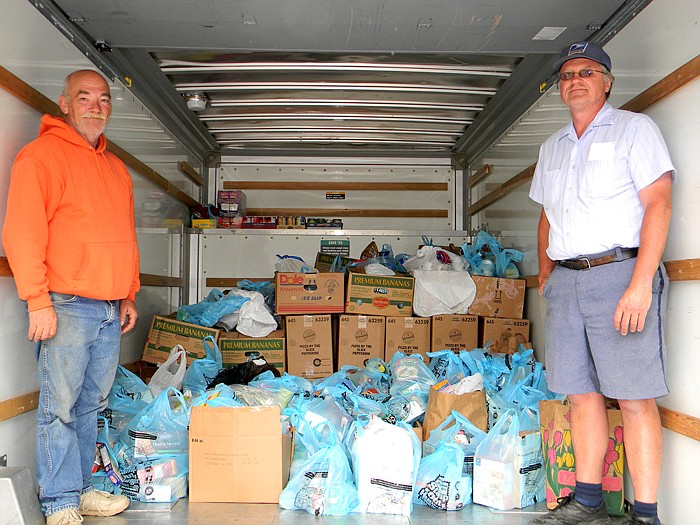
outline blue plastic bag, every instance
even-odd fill
[[[239,407],[246,406],[240,400],[236,399],[235,395],[232,389],[227,385],[221,383],[216,385],[212,390],[200,391],[194,395],[190,403],[190,407],[198,406],[219,407]]]
[[[419,466],[413,494],[413,504],[424,505],[437,510],[460,510],[467,504],[471,502],[472,484],[471,476],[463,474],[464,454],[463,450],[457,444],[440,441],[434,453],[422,458]]]
[[[194,360],[187,370],[183,380],[183,391],[188,390],[195,392],[199,390],[205,390],[217,375],[222,368],[222,356],[217,344],[212,336],[208,336],[203,339],[207,357]]]
[[[154,400],[153,395],[148,386],[137,376],[119,364],[115,379],[109,394],[107,407],[99,415],[105,418],[115,435],[119,434],[137,413]]]
[[[178,310],[177,315],[177,320],[202,326],[212,327],[223,317],[239,310],[243,304],[250,299],[246,297],[232,293],[225,295],[217,289],[213,289],[204,301],[190,305],[181,306]]]
[[[487,434],[458,412],[453,410],[443,423],[431,431],[429,439],[423,442],[423,450],[424,456],[432,454],[436,449],[440,442],[444,442],[455,443],[461,447],[465,456],[465,461],[463,467],[463,474],[467,474],[473,477],[473,465],[476,448],[486,436]]]
[[[470,375],[459,355],[453,351],[448,349],[435,352],[428,352],[427,355],[430,359],[428,367],[434,374],[438,381],[447,380],[449,384],[453,385],[457,383],[466,376]]]
[[[176,389],[169,387],[156,397],[153,402],[146,406],[137,414],[133,418],[121,433],[119,438],[126,448],[128,456],[135,461],[147,461],[163,457],[188,456],[188,437],[189,411],[183,395]]]
[[[478,232],[472,244],[464,243],[461,247],[465,257],[470,265],[469,272],[476,275],[494,276],[501,277],[516,278],[520,276],[519,272],[513,262],[520,262],[524,256],[523,252],[512,249],[503,249],[499,242],[492,236],[483,230]],[[484,256],[484,252],[488,252],[488,256]]]
[[[328,432],[328,437],[324,445],[303,463],[289,481],[280,494],[279,505],[285,509],[300,509],[316,516],[342,516],[351,512],[359,503],[357,490],[354,484],[352,471],[347,456],[342,447],[335,438],[335,432]]]

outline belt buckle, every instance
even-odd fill
[[[585,271],[591,269],[592,266],[591,265],[590,259],[587,257],[580,257],[576,260],[581,262],[585,261],[587,263],[588,267],[586,268],[581,268],[581,270]]]

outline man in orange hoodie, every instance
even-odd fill
[[[133,190],[130,176],[122,161],[107,151],[104,130],[111,114],[111,99],[108,84],[99,73],[85,69],[68,75],[58,102],[65,119],[43,115],[38,137],[19,152],[12,170],[2,241],[14,276],[19,297],[26,302],[29,319],[28,338],[35,343],[40,387],[37,432],[37,471],[42,509],[49,525],[78,525],[85,515],[111,516],[127,508],[129,499],[95,490],[90,483],[97,435],[97,413],[104,408],[119,364],[120,336],[134,327],[137,317],[135,295],[139,288],[139,260],[134,220]]]

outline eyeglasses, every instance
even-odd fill
[[[573,79],[576,74],[581,78],[587,78],[591,76],[595,72],[606,74],[600,70],[595,70],[588,68],[581,70],[577,72],[570,71],[560,72],[558,75],[560,81],[568,81]]]

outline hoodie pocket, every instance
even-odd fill
[[[85,247],[83,264],[74,278],[74,282],[77,288],[90,291],[88,296],[105,300],[114,300],[126,297],[131,288],[133,277],[136,254],[136,243],[129,241],[122,242],[86,243]]]

